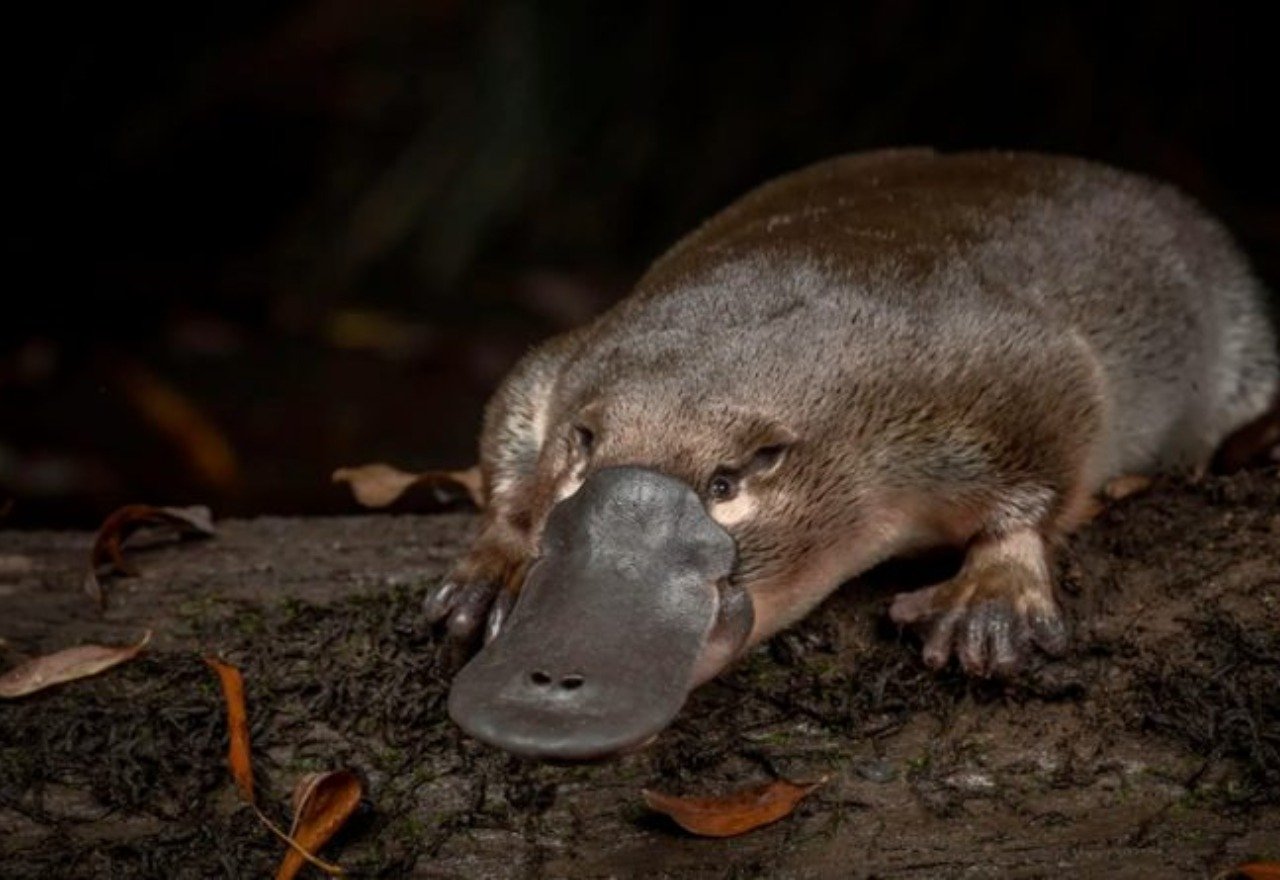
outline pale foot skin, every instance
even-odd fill
[[[1144,493],[1154,484],[1154,477],[1142,474],[1129,474],[1115,477],[1104,483],[1097,497],[1090,498],[1083,508],[1081,522],[1090,522],[1102,515],[1110,504]]]
[[[1140,474],[1127,474],[1110,479],[1103,486],[1101,494],[1106,501],[1119,501],[1147,491],[1153,484],[1154,478],[1148,475]]]
[[[924,637],[923,658],[931,668],[942,668],[954,654],[969,675],[1007,677],[1018,670],[1035,647],[1053,656],[1064,652],[1068,639],[1062,613],[1054,597],[1046,544],[1040,533],[1032,529],[1020,529],[1000,536],[979,538],[970,546],[960,572],[948,582],[894,597],[889,616],[896,624],[918,628]]]

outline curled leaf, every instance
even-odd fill
[[[321,859],[305,849],[295,840],[272,822],[255,804],[250,804],[257,817],[270,831],[291,848],[290,852],[331,876],[340,877],[346,877],[346,871],[341,866]]]
[[[14,698],[24,696],[58,684],[92,676],[137,656],[151,639],[151,633],[149,629],[137,644],[126,646],[81,645],[27,661],[0,676],[0,698]]]
[[[345,876],[345,872],[341,867],[318,858],[272,822],[257,806],[255,799],[249,731],[242,674],[238,668],[216,657],[208,656],[204,660],[218,676],[227,710],[229,740],[228,763],[232,776],[241,795],[261,822],[274,834],[291,847],[291,852],[297,853],[300,858],[333,876]],[[338,821],[333,830],[340,826]]]
[[[205,661],[215,672],[219,679],[227,709],[229,742],[228,763],[234,780],[243,798],[250,803],[254,803],[254,786],[247,715],[242,674],[238,668],[215,657],[204,657]]]
[[[446,471],[429,471],[416,474],[405,472],[385,463],[373,463],[360,466],[339,468],[333,472],[332,479],[335,483],[348,483],[358,504],[371,508],[383,508],[394,504],[412,490],[423,489],[429,492],[432,503],[436,506],[442,506],[460,497],[467,497],[478,509],[484,506],[482,484],[478,466],[464,470]]]
[[[140,528],[159,525],[175,528],[180,536],[211,536],[215,533],[210,510],[206,506],[178,507],[158,507],[142,504],[131,504],[119,508],[107,517],[98,531],[91,550],[89,569],[84,582],[85,591],[101,606],[106,601],[99,574],[114,574],[137,575],[137,570],[123,555],[122,545]]]
[[[358,806],[362,795],[362,787],[359,779],[350,769],[325,773],[309,774],[300,779],[293,793],[294,819],[288,836],[303,850],[310,853],[318,852],[349,818]],[[276,880],[291,880],[303,866],[304,857],[297,847],[287,852],[276,873]]]
[[[709,837],[727,837],[739,835],[779,820],[790,814],[802,799],[826,781],[825,777],[816,782],[796,783],[780,779],[720,796],[710,797],[680,797],[644,789],[642,793],[649,808],[668,816],[684,829],[694,834]]]

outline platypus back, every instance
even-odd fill
[[[1152,181],[1080,160],[1024,154],[958,154],[908,149],[827,161],[765,185],[712,218],[656,262],[631,296],[585,327],[550,341],[521,361],[490,404],[480,446],[488,509],[477,544],[427,602],[427,614],[464,644],[484,626],[493,643],[459,678],[451,705],[460,724],[490,742],[531,756],[592,757],[641,745],[679,709],[687,692],[761,640],[799,618],[841,583],[890,557],[940,544],[963,550],[965,562],[952,580],[894,598],[890,618],[922,632],[924,660],[935,668],[955,657],[971,675],[1011,675],[1036,648],[1054,654],[1067,645],[1066,624],[1053,592],[1049,550],[1088,515],[1096,491],[1114,477],[1206,464],[1223,437],[1261,414],[1276,395],[1280,368],[1261,289],[1224,231],[1185,197]],[[691,565],[688,538],[706,534],[725,545],[714,564]]]
[[[767,183],[707,222],[655,263],[631,297],[602,319],[576,359],[592,372],[632,373],[639,382],[668,381],[706,403],[731,386],[779,397],[777,382],[787,383],[786,401],[802,401],[815,384],[836,397],[869,375],[907,379],[913,356],[924,348],[949,387],[985,349],[1013,344],[1022,317],[1085,342],[1104,378],[1111,437],[1096,477],[1202,463],[1226,434],[1264,409],[1276,390],[1276,336],[1265,312],[1265,294],[1227,234],[1189,199],[1166,185],[1080,159],[1013,153],[938,154],[927,149],[845,156]],[[821,357],[797,359],[793,340]],[[1028,345],[1037,345],[1038,328],[1026,328]]]

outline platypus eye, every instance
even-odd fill
[[[720,473],[713,476],[708,486],[708,493],[713,500],[720,501],[730,500],[737,494],[738,488],[737,480],[731,475]]]
[[[593,431],[581,425],[573,425],[573,434],[579,450],[584,454],[589,455],[592,451],[595,440],[595,435]]]

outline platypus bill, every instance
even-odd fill
[[[951,581],[896,597],[890,617],[922,633],[924,662],[939,668],[955,658],[970,675],[1008,676],[1036,649],[1059,654],[1068,636],[1051,580],[1050,547],[1087,519],[1096,492],[1114,477],[1205,467],[1226,435],[1263,415],[1278,395],[1280,367],[1261,288],[1223,228],[1169,186],[1082,160],[1029,154],[900,150],[854,155],[823,162],[759,187],[708,221],[655,262],[630,296],[582,328],[550,340],[519,362],[487,407],[480,444],[485,510],[482,530],[471,550],[428,597],[424,611],[463,649],[487,643],[453,682],[448,708],[457,724],[481,740],[524,756],[569,760],[598,758],[642,746],[669,724],[691,691],[759,642],[803,616],[841,583],[894,556],[943,545],[963,549],[964,562]]]

